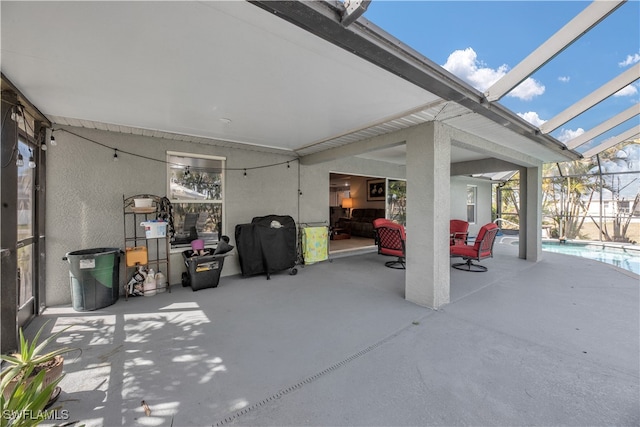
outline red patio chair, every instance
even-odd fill
[[[469,223],[463,220],[451,219],[450,222],[450,245],[462,245],[467,243]]]
[[[499,229],[495,223],[490,223],[483,226],[480,230],[473,246],[468,244],[450,246],[450,253],[451,257],[462,257],[466,262],[452,264],[452,267],[464,271],[479,272],[483,272],[487,271],[487,267],[477,264],[473,264],[473,260],[479,261],[493,256],[493,245]]]
[[[397,260],[385,262],[385,266],[398,269],[405,269],[405,244],[406,238],[404,226],[384,218],[374,219],[373,224],[376,235],[376,240],[378,247],[378,254],[397,257]]]

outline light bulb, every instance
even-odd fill
[[[32,150],[30,149],[29,148],[30,154],[30,155],[28,163],[28,167],[32,169],[36,167],[36,164],[34,159]]]
[[[18,153],[17,159],[16,162],[16,166],[21,167],[25,166],[24,165],[24,162],[23,157],[21,153]]]
[[[56,146],[57,144],[57,143],[54,136],[53,137],[53,133],[50,138],[50,143],[52,146]]]
[[[45,151],[47,150],[47,146],[46,143],[43,142],[41,145],[41,150]]]
[[[117,152],[117,149],[114,149],[113,161],[116,162],[119,160]]]

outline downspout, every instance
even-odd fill
[[[561,243],[564,235],[564,226],[563,228],[564,222],[564,209],[565,211],[564,202],[564,186],[562,180],[561,182],[561,199],[560,203],[561,207],[560,212],[559,236],[559,240]],[[556,162],[556,165],[559,172],[561,178],[565,178],[560,167],[559,163]]]
[[[600,196],[599,211],[599,220],[600,228],[599,237],[599,241],[602,242],[603,228],[603,179],[600,158],[597,152],[596,157],[598,165],[599,175],[599,190]]]

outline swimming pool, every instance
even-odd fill
[[[628,246],[623,247],[605,245],[598,243],[581,243],[569,242],[562,244],[558,242],[542,242],[542,250],[552,252],[582,257],[607,263],[627,270],[640,275],[640,250],[632,248]]]

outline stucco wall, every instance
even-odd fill
[[[61,258],[68,252],[83,249],[102,247],[124,247],[122,197],[143,193],[165,196],[166,192],[166,167],[164,163],[131,156],[121,151],[127,151],[164,161],[168,150],[226,157],[226,169],[241,169],[227,171],[225,175],[225,216],[224,231],[232,240],[236,224],[251,222],[252,217],[270,214],[291,215],[298,222],[321,222],[329,220],[329,173],[333,171],[375,176],[403,177],[405,167],[355,158],[343,159],[312,166],[300,166],[296,160],[287,165],[256,169],[249,168],[292,160],[289,156],[228,147],[184,142],[72,127],[67,127],[55,133],[58,145],[48,151],[47,184],[47,290],[46,301],[49,306],[70,303],[69,267]],[[178,284],[184,267],[180,252],[171,256],[171,284]],[[222,276],[240,273],[236,255],[225,260]],[[119,161],[113,162],[113,151],[64,131],[64,129],[107,146],[119,149]],[[124,284],[125,272],[122,266],[119,280]],[[298,179],[301,191],[298,195]],[[248,169],[245,177],[243,168]]]
[[[292,160],[290,156],[222,146],[184,142],[79,128],[63,128],[89,139],[120,150],[119,161],[113,162],[113,151],[62,130],[55,133],[58,145],[49,150],[47,156],[47,249],[47,286],[46,305],[70,304],[69,267],[61,258],[69,251],[101,247],[124,247],[122,200],[124,196],[146,193],[164,196],[166,192],[166,151],[175,151],[226,157],[226,166],[228,170],[225,175],[225,219],[223,232],[233,239],[235,225],[250,222],[253,217],[270,214],[291,215],[298,222],[324,222],[329,220],[329,182],[330,172],[403,179],[406,175],[405,166],[351,157],[313,165],[299,165],[297,161],[273,167],[254,169],[249,168]],[[480,225],[490,221],[490,185],[470,179],[453,177],[451,191],[452,217],[466,217],[466,183],[478,184],[478,219]],[[171,256],[171,284],[179,284],[183,263],[180,252]],[[239,274],[238,258],[234,255],[225,260],[223,276]],[[131,152],[162,161],[158,162],[127,155],[122,150]],[[120,275],[121,284],[125,282],[124,265]],[[471,233],[478,233],[472,226]],[[243,168],[248,169],[245,177]]]
[[[469,236],[476,236],[482,225],[486,224],[492,221],[491,214],[491,183],[485,180],[480,180],[467,177],[457,176],[451,177],[451,218],[467,220],[467,202],[466,195],[468,185],[473,185],[477,186],[477,219],[475,224],[470,224],[469,229]]]
[[[71,302],[68,264],[61,259],[69,251],[101,247],[124,247],[123,215],[122,204],[123,197],[143,193],[165,196],[166,192],[166,167],[164,163],[135,157],[119,152],[119,161],[113,162],[113,151],[63,131],[58,130],[55,134],[58,145],[48,150],[47,181],[46,195],[47,201],[47,266],[47,306]],[[225,173],[225,214],[224,232],[232,238],[236,224],[250,222],[254,216],[273,214],[297,215],[298,163],[294,161],[287,165],[251,170],[244,177],[242,169]],[[75,133],[108,146],[164,161],[168,150],[227,157],[226,168],[248,168],[292,160],[289,156],[224,147],[78,128],[65,128]],[[171,284],[178,284],[183,267],[182,254],[178,253],[171,256]],[[239,270],[237,259],[230,257],[225,261],[223,275],[237,274]],[[312,189],[323,188],[328,198],[328,182],[324,185],[315,182]],[[120,281],[124,283],[124,268],[121,268]]]

